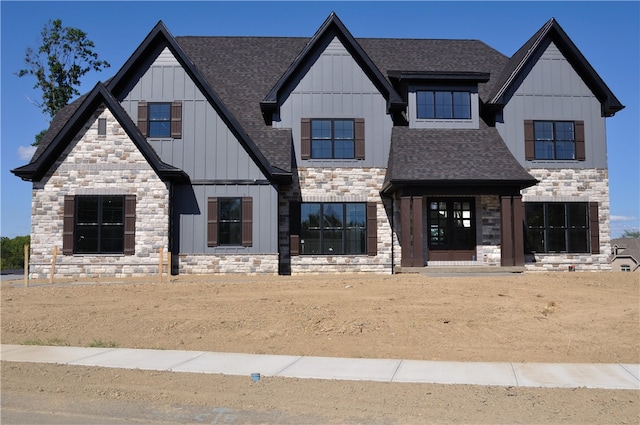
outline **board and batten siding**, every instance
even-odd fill
[[[187,172],[192,184],[175,186],[173,193],[174,241],[180,254],[200,254],[231,253],[238,254],[277,253],[278,198],[276,189],[268,183],[266,177],[196,85],[169,50],[165,48],[121,103],[134,122],[137,122],[138,102],[182,102],[182,139],[147,139],[163,161]],[[207,247],[207,197],[253,197],[253,242],[251,247]]]
[[[525,72],[526,76],[519,82],[504,108],[502,122],[498,122],[496,126],[503,139],[518,161],[526,168],[607,168],[605,119],[601,114],[601,106],[599,101],[555,45],[551,43],[537,61]],[[525,161],[524,120],[584,121],[586,157],[585,161]]]
[[[262,180],[266,178],[258,167],[203,94],[170,52],[166,48],[124,99],[122,105],[134,122],[137,122],[137,106],[139,101],[151,102],[165,102],[182,101],[182,139],[149,139],[150,143],[164,162],[179,168],[186,172],[192,180]]]
[[[179,248],[180,254],[196,254],[200,253],[217,254],[253,254],[278,253],[278,232],[277,228],[278,214],[277,193],[275,188],[271,185],[228,184],[230,185],[178,185],[174,187],[174,220],[180,220],[173,225],[178,234]],[[225,246],[207,247],[207,200],[213,197],[252,197],[253,214],[252,221],[252,245],[248,247],[236,246]]]
[[[316,60],[305,75],[289,91],[280,107],[279,119],[274,119],[273,128],[291,128],[297,161],[300,166],[309,167],[325,166],[352,167],[387,167],[392,125],[391,117],[386,113],[386,100],[337,38],[334,38]],[[364,118],[365,133],[365,160],[301,160],[301,118]]]

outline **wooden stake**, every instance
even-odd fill
[[[29,268],[29,252],[30,252],[28,243],[24,246],[24,286],[27,287],[29,286],[29,278],[28,274]]]
[[[50,283],[52,283],[54,282],[54,278],[55,268],[57,256],[57,246],[54,246],[53,251],[53,255],[52,259],[51,268]]]
[[[168,251],[167,264],[167,269],[168,267],[167,273],[169,282],[170,282],[172,270],[172,256],[170,251]]]
[[[164,264],[163,257],[163,248],[161,247],[158,252],[159,254],[159,264],[158,279],[158,283],[162,283],[163,269],[163,262]]]

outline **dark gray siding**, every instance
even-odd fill
[[[386,101],[374,85],[339,41],[334,39],[289,94],[281,106],[279,119],[274,120],[274,128],[291,128],[298,165],[306,167],[326,166],[331,167],[387,167],[392,125],[391,117],[386,114]],[[300,160],[300,123],[302,118],[365,118],[365,159],[332,161],[322,160]]]
[[[183,185],[174,187],[174,229],[178,232],[174,236],[179,244],[179,253],[184,254],[218,253],[233,254],[247,254],[252,253],[261,254],[278,252],[277,242],[278,238],[277,232],[278,208],[277,202],[272,201],[278,197],[275,188],[270,185],[252,185],[230,184],[228,185]],[[232,246],[207,247],[207,199],[211,197],[251,197],[253,201],[253,243],[251,247]]]
[[[165,163],[181,168],[189,175],[193,186],[178,186],[174,188],[173,223],[175,241],[181,253],[277,253],[277,212],[278,202],[276,189],[266,181],[266,177],[254,162],[223,121],[169,51],[165,49],[122,102],[124,108],[136,123],[138,101],[155,102],[182,101],[182,139],[149,139],[150,143]],[[241,197],[248,196],[253,198],[253,247],[226,247],[208,248],[206,239],[207,211],[207,197]]]
[[[601,106],[598,100],[553,43],[552,43],[531,68],[512,95],[504,109],[503,122],[496,125],[503,139],[518,161],[526,168],[607,168],[605,120],[601,115]],[[524,120],[583,120],[585,125],[586,161],[526,161],[524,147]]]

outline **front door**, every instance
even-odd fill
[[[476,254],[475,198],[429,198],[427,202],[428,206],[427,222],[428,230],[428,261],[475,261]]]

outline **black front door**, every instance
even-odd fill
[[[470,261],[476,258],[475,198],[429,198],[427,202],[428,208],[427,220],[428,230],[428,261]]]

